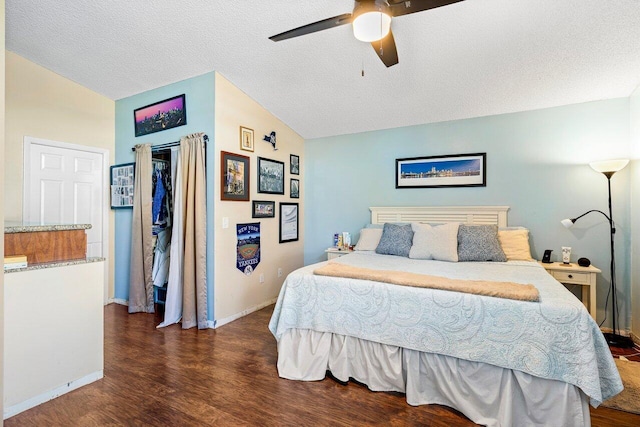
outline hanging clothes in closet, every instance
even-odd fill
[[[171,171],[171,166],[168,161],[159,159],[152,159],[153,170],[152,183],[152,211],[153,235],[157,235],[162,229],[170,228],[171,224],[171,206],[172,194]]]
[[[168,279],[170,251],[172,213],[172,194],[171,165],[169,161],[158,159],[152,159],[153,172],[152,179],[152,232],[155,240],[154,257],[152,272],[152,277],[154,286],[161,288],[165,286]],[[159,298],[157,291],[155,302],[164,302],[164,298]]]

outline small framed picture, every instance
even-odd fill
[[[298,241],[298,222],[299,220],[298,203],[287,203],[281,202],[279,205],[280,222],[279,227],[279,243],[283,243],[295,241]]]
[[[252,203],[252,218],[271,218],[275,217],[275,201],[261,201],[253,200]]]
[[[223,151],[221,151],[221,200],[234,201],[249,201],[250,191],[249,175],[250,169],[250,159],[249,157]]]
[[[111,207],[113,209],[128,208],[133,208],[134,179],[135,173],[135,163],[125,163],[127,164],[114,165],[110,167]]]
[[[285,195],[284,186],[284,162],[258,157],[258,193],[275,194]]]
[[[241,150],[253,152],[254,150],[254,133],[253,129],[248,128],[241,126],[240,129],[240,146]]]
[[[299,180],[297,179],[290,179],[290,197],[293,198],[299,198]]]
[[[291,154],[290,157],[290,173],[293,175],[299,175],[299,170],[300,172],[299,165],[299,156],[297,155]]]

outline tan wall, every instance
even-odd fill
[[[0,152],[4,157],[5,135],[5,59],[3,55],[0,59]],[[4,384],[4,281],[4,275],[0,273],[0,384]],[[4,52],[5,46],[5,0],[0,0],[0,45]],[[4,169],[5,161],[0,161],[0,200],[4,200]],[[4,228],[0,228],[0,267],[3,268],[4,250]],[[4,413],[4,398],[3,387],[0,387],[0,414]],[[4,203],[0,203],[0,223],[4,224]],[[0,427],[4,424],[0,415]]]
[[[267,200],[276,202],[276,218],[253,219],[251,214],[252,202],[220,201],[220,173],[215,178],[215,320],[223,323],[274,300],[277,296],[287,274],[303,265],[304,184],[303,179],[304,164],[303,139],[287,126],[216,72],[215,97],[215,163],[217,171],[220,164],[220,151],[226,151],[250,157],[250,186],[251,200]],[[249,277],[236,268],[236,223],[261,222],[261,262]],[[261,194],[257,192],[257,160],[258,156],[285,162],[285,195]],[[299,202],[299,238],[298,242],[279,243],[279,219],[278,202]],[[254,130],[254,152],[240,151],[239,132],[240,125]],[[300,175],[294,176],[289,174],[290,154],[300,155]],[[300,199],[291,199],[289,186],[291,177],[300,179]],[[263,136],[275,130],[277,134],[277,152],[266,142],[262,141]],[[229,227],[223,230],[222,225],[224,217],[229,218]],[[278,267],[283,269],[282,277],[277,276]],[[265,282],[259,283],[260,274],[264,274]]]
[[[6,51],[6,124],[4,190],[5,220],[10,221],[22,221],[23,165],[23,138],[27,136],[105,149],[109,149],[109,163],[114,164],[115,146],[115,102],[78,84],[25,59],[14,53]],[[108,257],[109,267],[109,296],[113,297],[114,215],[110,211],[109,224],[110,236]]]
[[[640,85],[632,94],[630,98],[630,131],[631,173],[630,179],[631,181],[631,210],[630,214],[631,230],[631,285],[630,289],[631,293],[631,331],[636,337],[640,337]]]
[[[104,369],[103,302],[102,278],[104,273],[103,261],[62,267],[5,273],[6,323],[5,337],[6,341],[5,361],[6,371],[4,385],[6,416],[11,416],[93,381],[102,378]]]

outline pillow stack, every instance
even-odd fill
[[[374,251],[380,254],[393,255],[407,257],[414,259],[456,262],[481,261],[504,262],[510,260],[519,260],[532,261],[528,239],[529,235],[528,230],[520,227],[501,229],[494,225],[467,225],[455,223],[448,223],[435,226],[418,223],[385,223],[382,228],[365,228],[360,231],[360,236],[355,251]]]

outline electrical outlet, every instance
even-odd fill
[[[283,272],[282,269],[283,268],[278,268],[277,273],[277,277],[282,277]]]
[[[264,278],[264,273],[261,273],[259,277],[259,281],[260,283],[264,283],[265,279]]]

